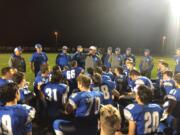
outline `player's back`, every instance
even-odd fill
[[[74,67],[76,68],[71,68],[67,70],[62,73],[63,77],[65,77],[68,81],[70,88],[70,95],[74,89],[77,89],[77,83],[76,79],[79,75],[81,73],[82,69],[81,67]]]
[[[67,102],[67,99],[69,88],[67,85],[63,84],[55,83],[50,83],[50,82],[46,84],[42,89],[42,91],[44,95],[47,102],[47,108],[46,108],[48,112],[48,114],[52,117],[60,115],[60,110],[64,108],[64,104],[68,103]]]
[[[134,121],[136,124],[136,134],[139,135],[146,135],[156,133],[159,125],[159,122],[161,118],[163,111],[161,107],[159,105],[155,104],[142,105],[136,104],[129,104],[124,110],[124,114],[127,120]]]
[[[115,82],[112,81],[107,79],[104,79],[104,77],[102,77],[102,83],[100,87],[100,88],[104,95],[104,104],[112,104],[113,103],[112,98],[112,90],[116,88],[116,86]]]
[[[0,123],[1,125],[0,130],[0,134],[3,135],[23,135],[29,132],[32,132],[32,125],[31,120],[34,116],[35,112],[32,108],[28,106],[19,105],[16,105],[12,106],[4,106],[0,107]]]

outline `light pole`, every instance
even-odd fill
[[[56,46],[57,46],[58,42],[58,40],[59,32],[55,31],[54,33]]]

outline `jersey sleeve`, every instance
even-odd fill
[[[69,99],[69,103],[74,109],[77,108],[78,105],[81,98],[81,96],[79,94],[75,93],[71,95]]]
[[[21,105],[23,106],[26,112],[26,118],[25,129],[26,133],[32,132],[32,121],[35,117],[35,109],[32,107],[25,104]]]
[[[127,106],[124,110],[124,114],[126,119],[130,121],[136,121],[137,114],[136,116],[135,114],[135,110],[136,112],[135,107],[135,105],[133,104],[131,104]]]

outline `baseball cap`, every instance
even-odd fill
[[[89,49],[92,50],[96,50],[98,49],[94,46],[90,46]]]
[[[120,51],[121,49],[117,47],[115,50],[116,51]]]
[[[112,50],[112,47],[108,47],[107,51],[108,50]]]
[[[150,50],[149,49],[145,49],[144,52],[150,52]]]
[[[80,45],[78,45],[77,48],[82,48],[82,46]]]
[[[63,46],[62,49],[63,50],[67,50],[69,48],[67,46]]]
[[[129,47],[125,50],[129,50],[130,52],[131,48]]]
[[[22,51],[22,48],[20,47],[16,47],[14,50],[14,52],[18,51]]]
[[[35,46],[36,50],[38,48],[42,48],[42,45],[40,44],[36,44]]]

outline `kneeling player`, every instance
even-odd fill
[[[128,105],[124,110],[124,113],[125,117],[129,122],[129,135],[145,135],[152,134],[156,133],[159,125],[159,122],[162,116],[163,111],[161,107],[159,105],[155,104],[151,104],[152,92],[147,86],[141,85],[137,88],[136,99],[137,103]]]
[[[60,120],[56,120],[54,123],[54,128],[56,135],[96,135],[97,131],[97,115],[99,114],[100,106],[101,103],[103,99],[103,95],[102,94],[98,94],[90,91],[90,87],[91,79],[88,77],[84,75],[80,75],[77,80],[79,90],[81,91],[70,96],[68,104],[66,106],[66,110],[68,114],[74,113],[75,117],[75,119],[71,121]],[[88,132],[87,130],[88,128]]]
[[[35,110],[29,106],[25,105],[21,105],[17,104],[17,100],[18,101],[20,96],[17,85],[13,83],[9,83],[0,88],[0,99],[2,99],[4,101],[5,105],[0,107],[0,126],[1,124],[0,130],[0,134],[3,135],[31,135],[32,133],[32,124],[31,122],[34,117],[35,113]]]

